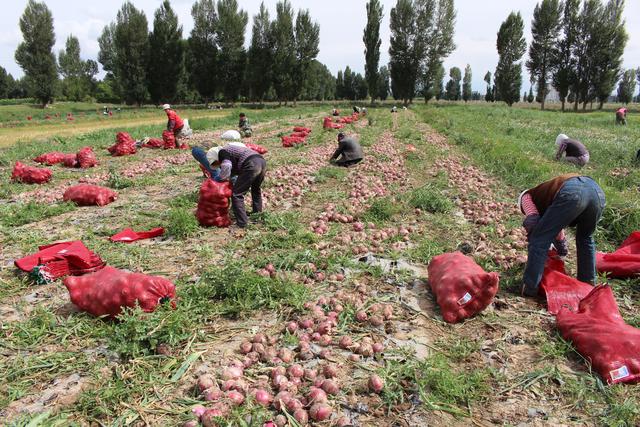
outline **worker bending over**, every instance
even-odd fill
[[[580,141],[570,138],[564,134],[560,134],[556,139],[556,146],[558,147],[555,158],[559,161],[562,157],[563,160],[581,167],[585,166],[590,161],[590,156],[588,151],[584,145]],[[565,155],[563,159],[563,154]]]
[[[348,137],[342,132],[337,135],[338,143],[338,147],[332,156],[330,162],[342,167],[350,167],[362,161],[363,157],[363,151],[358,141],[352,137]]]
[[[162,108],[167,115],[168,120],[167,125],[167,130],[173,132],[175,139],[175,144],[176,148],[180,148],[179,138],[180,134],[184,127],[184,122],[176,112],[172,110],[170,104],[164,104]]]

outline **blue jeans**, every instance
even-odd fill
[[[209,173],[212,178],[215,178],[219,173],[219,169],[213,169],[206,156],[206,151],[199,147],[193,147],[191,151],[193,156]]]
[[[578,274],[577,279],[583,282],[594,284],[596,278],[595,259],[595,244],[592,236],[605,206],[605,195],[597,183],[590,178],[582,176],[569,179],[564,184],[533,230],[529,239],[528,252],[528,260],[524,275],[525,294],[534,296],[537,292],[542,277],[549,248],[554,239],[561,230],[569,226],[576,226],[576,241]]]

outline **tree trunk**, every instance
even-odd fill
[[[541,110],[544,110],[545,108],[545,98],[542,98],[541,103]]]
[[[576,93],[576,98],[574,104],[574,112],[577,112],[578,111],[579,99],[578,95]]]
[[[604,101],[602,100],[600,100],[599,103],[598,110],[602,110],[603,108]]]
[[[562,99],[561,102],[561,111],[564,112],[565,112],[565,99]]]

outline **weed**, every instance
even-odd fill
[[[115,189],[122,189],[130,187],[133,185],[133,180],[126,178],[122,177],[119,172],[112,168],[110,168],[106,184],[109,187]]]
[[[34,201],[26,203],[0,205],[0,221],[4,226],[11,227],[15,227],[43,220],[52,217],[57,216],[75,209],[75,205],[71,203],[62,203],[51,205],[42,204]]]
[[[330,179],[343,180],[347,175],[347,171],[345,168],[332,166],[327,166],[318,170],[315,177],[317,183],[323,183]]]
[[[168,234],[178,239],[185,239],[198,233],[200,228],[197,220],[191,209],[179,207],[168,209],[167,216],[167,223],[166,227]]]
[[[419,208],[431,213],[448,213],[452,211],[454,207],[453,202],[446,196],[442,190],[430,184],[427,184],[412,191],[409,196],[409,205],[415,208]]]
[[[383,198],[375,199],[367,210],[364,215],[365,219],[372,221],[377,221],[382,222],[390,220],[400,209],[397,203],[388,197]]]

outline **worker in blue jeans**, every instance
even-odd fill
[[[519,200],[520,209],[526,216],[523,225],[527,232],[528,240],[528,259],[523,279],[522,295],[537,296],[550,246],[553,242],[560,255],[567,255],[566,241],[557,238],[567,226],[576,227],[576,239],[578,280],[595,285],[596,277],[596,250],[593,235],[606,203],[603,191],[593,179],[575,174],[566,174],[555,178],[522,193]]]

